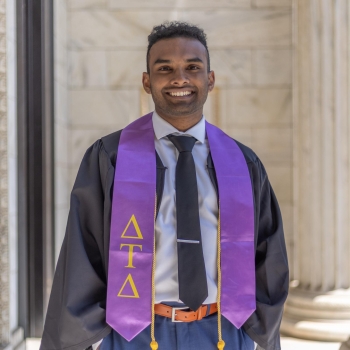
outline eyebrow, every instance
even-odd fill
[[[158,64],[171,63],[171,60],[158,58],[154,63],[154,65]],[[195,62],[199,62],[204,63],[203,60],[198,57],[194,57],[194,58],[187,59],[186,62],[191,63]]]
[[[198,57],[196,57],[186,60],[186,62],[199,62],[204,63],[203,60]]]
[[[154,65],[159,64],[166,63],[170,63],[171,61],[170,60],[162,59],[158,58],[154,63]]]

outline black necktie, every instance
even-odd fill
[[[197,139],[193,137],[168,135],[169,139],[179,151],[179,155],[176,168],[176,202],[177,224],[178,275],[179,283],[179,299],[194,311],[200,307],[208,295],[208,291],[202,245],[199,216],[198,197],[197,181],[194,160],[192,154],[192,149]]]

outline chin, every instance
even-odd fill
[[[165,109],[166,113],[176,116],[180,116],[193,114],[194,113],[203,107],[198,105],[194,106],[183,106],[175,105],[173,106],[169,106]]]
[[[175,117],[183,117],[185,115],[189,115],[195,113],[196,110],[178,109],[167,109],[166,112],[167,114],[172,116]]]

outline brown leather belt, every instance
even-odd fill
[[[154,307],[155,314],[170,318],[171,318],[173,322],[191,322],[197,320],[201,320],[202,318],[217,312],[217,303],[207,305],[203,305],[196,311],[183,311],[186,310],[191,310],[187,307],[172,307],[167,305],[161,304],[155,304]],[[209,306],[209,312],[207,311]]]

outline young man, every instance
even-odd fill
[[[148,39],[147,70],[142,79],[144,89],[151,94],[155,104],[155,111],[139,119],[122,130],[102,138],[88,149],[82,162],[72,193],[67,230],[57,267],[41,345],[42,350],[67,349],[83,349],[102,340],[100,349],[121,349],[132,350],[149,348],[162,350],[215,349],[253,350],[255,341],[261,349],[280,350],[279,327],[288,288],[288,268],[280,210],[262,164],[252,150],[230,138],[219,129],[206,122],[203,115],[203,106],[209,93],[214,88],[215,76],[211,68],[205,33],[196,26],[174,21],[154,27]]]

